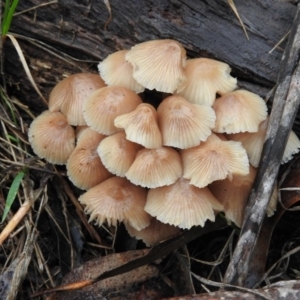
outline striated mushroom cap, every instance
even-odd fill
[[[131,64],[125,60],[125,56],[128,52],[128,50],[121,50],[111,54],[105,59],[100,63],[98,65],[98,69],[101,76],[107,85],[112,85],[124,87],[139,93],[143,92],[145,88],[136,81],[133,77],[133,68]]]
[[[208,219],[215,222],[215,217],[214,210],[221,211],[224,207],[215,198],[211,193],[208,188],[198,188],[190,184],[188,180],[180,178],[173,184],[169,186],[165,186],[149,190],[145,209],[149,214],[155,217],[162,222],[182,228],[189,229],[193,226],[204,226],[205,221]]]
[[[69,125],[66,117],[62,113],[58,112],[51,112],[47,110],[37,117],[30,125],[28,133],[29,141],[33,150],[35,154],[42,158],[45,158],[48,162],[61,165],[66,164],[68,159],[75,147],[75,132],[73,128]]]
[[[96,131],[103,134],[108,135],[121,131],[119,128],[115,127],[114,122],[115,118],[120,115],[128,113],[134,110],[142,101],[140,97],[134,92],[128,89],[123,87],[113,86],[107,86],[96,91],[88,98],[84,105],[83,110],[84,108],[83,114],[87,124],[89,126]]]
[[[182,174],[182,165],[179,153],[175,150],[171,148],[167,147],[164,147],[156,149],[143,149],[138,152],[136,157],[133,163],[125,175],[132,183],[145,187],[152,188],[173,184]]]
[[[136,80],[139,83],[146,88],[151,90],[155,89],[160,92],[173,93],[186,79],[184,72],[184,68],[186,60],[186,52],[182,45],[176,41],[168,39],[163,40],[153,40],[138,44],[132,47],[130,51],[126,54],[125,59],[130,62],[133,67],[133,76]]]
[[[126,134],[122,131],[105,138],[101,142],[98,147],[97,150],[102,162],[107,169],[112,173],[116,175],[121,177],[125,177],[125,174],[128,170],[134,161],[138,151],[142,149],[141,145],[134,143],[126,139]]]
[[[246,175],[249,171],[249,161],[245,150],[239,142],[228,141],[224,141],[213,134],[207,138],[207,142],[202,142],[199,146],[187,149],[181,151],[181,155],[183,163],[183,178],[190,179],[190,183],[200,188],[207,186],[210,183],[216,180],[220,180],[224,179],[228,176],[229,180],[234,174],[239,175]]]
[[[200,141],[205,141],[211,133],[211,130],[214,126],[216,117],[213,109],[207,105],[198,105],[190,103],[180,96],[174,95],[176,96],[170,96],[163,100],[157,109],[159,126],[161,130],[163,139],[163,145],[175,147],[182,149],[190,148],[199,145]]]
[[[83,115],[83,104],[94,91],[105,86],[104,82],[99,75],[95,74],[85,73],[79,73],[77,74],[73,74],[59,82],[54,88],[50,94],[48,106],[50,111],[60,111],[67,117],[69,125],[86,125]]]
[[[127,223],[136,229],[141,230],[149,225],[151,217],[143,210],[146,202],[147,190],[134,185],[124,178],[116,177],[112,177],[90,189],[77,199],[85,206],[86,213],[90,214],[89,222],[94,220],[100,227],[106,220],[109,226],[116,226],[118,221],[121,222]]]
[[[67,162],[67,175],[74,185],[81,189],[89,189],[107,179],[113,176],[103,165],[99,156],[97,152],[97,148],[99,144],[105,137],[105,136],[89,128],[85,128],[81,133],[74,151],[72,153]]]
[[[267,107],[265,102],[262,98],[255,94],[245,90],[238,90],[227,94],[217,99],[214,103],[213,108],[216,114],[216,121],[215,128],[212,130],[219,133],[227,133],[229,134],[243,132],[257,132],[258,130],[259,124],[267,118]]]
[[[114,123],[116,127],[124,129],[126,134],[126,138],[131,141],[140,144],[146,148],[153,149],[160,148],[162,145],[162,138],[160,130],[158,124],[157,113],[155,109],[152,105],[146,103],[142,103],[133,111],[129,113],[121,115],[115,119]]]
[[[213,105],[216,98],[216,93],[222,95],[229,92],[233,91],[237,86],[237,79],[230,76],[231,69],[228,64],[216,60],[205,58],[196,58],[186,60],[185,74],[187,78],[184,89],[178,93],[180,95],[192,103],[198,104]]]

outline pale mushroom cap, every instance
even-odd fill
[[[234,222],[238,227],[242,226],[244,211],[251,190],[255,179],[256,173],[256,169],[250,166],[249,174],[245,175],[234,175],[232,180],[225,179],[216,181],[210,184],[209,188],[211,192],[219,202],[223,204],[226,217],[230,220]]]
[[[216,121],[215,128],[212,130],[219,133],[225,133],[232,134],[230,133],[249,132],[257,132],[258,130],[259,124],[267,118],[267,107],[265,101],[259,96],[255,94],[245,90],[238,90],[227,94],[217,99],[214,103],[213,108],[216,114]]]
[[[260,123],[259,128],[257,132],[253,133],[246,132],[228,135],[229,140],[232,140],[241,142],[246,151],[249,158],[249,161],[252,166],[257,167],[258,167],[260,160],[263,147],[265,139],[268,123],[269,118],[267,118],[267,119]]]
[[[99,75],[95,74],[85,73],[80,73],[78,74],[73,74],[59,82],[54,88],[50,94],[48,106],[50,111],[60,111],[67,117],[69,125],[86,125],[83,115],[83,104],[94,91],[105,86],[104,82]]]
[[[69,178],[73,183],[78,188],[87,190],[107,179],[113,176],[103,165],[99,156],[97,152],[97,148],[99,144],[105,137],[105,136],[89,128],[87,128],[82,132],[75,148],[68,160],[67,165],[67,174]]]
[[[155,89],[160,92],[173,93],[186,79],[184,72],[184,68],[186,60],[186,52],[182,45],[176,41],[167,39],[165,40],[154,40],[135,45],[131,49],[125,56],[126,60],[132,64],[133,68],[133,77],[144,87],[151,90]]]
[[[142,149],[141,145],[134,143],[126,139],[126,135],[125,132],[119,132],[103,139],[99,145],[97,151],[105,167],[112,173],[116,175],[121,177],[125,177],[125,174],[128,170],[132,164],[135,158],[138,151]]]
[[[137,230],[141,230],[149,225],[151,217],[143,210],[146,202],[147,190],[134,185],[124,178],[116,177],[112,177],[95,186],[79,197],[79,201],[86,206],[84,211],[90,215],[89,222],[95,220],[98,225],[102,225],[106,220],[108,224],[116,226],[118,221],[121,222],[128,223]]]
[[[230,180],[232,175],[246,175],[249,171],[249,163],[246,151],[242,146],[240,142],[228,141],[223,141],[215,135],[213,134],[207,138],[207,142],[202,142],[200,145],[193,148],[182,150],[181,155],[183,163],[183,178],[190,179],[190,183],[200,188],[207,186],[211,182],[224,179],[228,176]]]
[[[283,156],[281,164],[287,163],[287,162],[293,158],[293,155],[299,152],[300,145],[300,141],[295,132],[291,131],[289,135],[289,136],[285,150]]]
[[[136,81],[133,77],[133,68],[131,64],[125,60],[125,56],[128,52],[128,50],[120,50],[108,56],[108,57],[98,64],[98,69],[101,76],[107,85],[112,85],[125,87],[138,93],[143,92],[145,88]]]
[[[181,232],[179,228],[168,224],[165,224],[159,221],[155,218],[151,218],[151,220],[150,225],[143,229],[139,231],[135,229],[127,223],[125,226],[128,232],[131,237],[135,237],[137,239],[141,239],[148,246],[156,245],[157,244],[162,241],[173,237],[178,235]]]
[[[215,198],[207,188],[200,189],[192,185],[190,185],[188,180],[180,178],[173,184],[169,186],[165,186],[149,190],[145,209],[149,214],[155,217],[162,222],[182,228],[189,229],[193,226],[204,226],[205,221],[208,219],[212,221],[215,221],[214,209],[219,211],[223,209],[223,206]]]
[[[125,175],[132,183],[145,187],[152,188],[173,184],[182,174],[182,165],[179,153],[175,150],[171,148],[165,147],[157,149],[143,149],[138,152],[136,157],[133,163]]]
[[[231,69],[228,64],[218,61],[212,59],[202,58],[197,58],[193,59],[189,59],[186,61],[185,74],[187,78],[185,84],[185,88],[180,91],[178,94],[185,98],[191,103],[200,104],[213,105],[216,98],[216,93],[221,94],[221,95],[232,91],[237,87],[237,79],[230,76]]]
[[[157,109],[159,126],[161,130],[163,139],[163,145],[176,147],[182,149],[190,148],[199,145],[200,141],[205,141],[211,133],[211,130],[214,126],[216,117],[213,109],[207,105],[198,105],[190,103],[180,96],[174,95],[164,99]]]
[[[115,119],[114,123],[116,127],[124,129],[126,134],[126,138],[131,141],[139,144],[147,148],[151,149],[160,148],[162,145],[162,137],[161,132],[158,126],[157,112],[153,106],[146,103],[142,103],[133,111],[129,113],[121,115]]]
[[[59,112],[51,112],[47,110],[37,117],[30,125],[28,133],[29,141],[34,152],[36,154],[41,158],[45,158],[48,162],[61,165],[62,164],[66,164],[68,159],[75,147],[75,132],[73,128],[69,125],[65,116]]]
[[[109,86],[100,89],[94,92],[87,100],[84,105],[84,109],[83,114],[88,126],[89,126],[96,131],[103,134],[108,135],[121,131],[120,129],[114,126],[114,121],[117,116],[128,113],[134,110],[142,101],[140,97],[134,92],[128,89],[123,87],[113,86]]]
[[[277,207],[278,197],[278,182],[276,182],[275,185],[272,195],[267,208],[267,216],[269,217],[273,216],[275,211],[276,211]]]

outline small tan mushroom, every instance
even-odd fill
[[[142,103],[133,111],[129,113],[118,116],[115,120],[114,123],[116,127],[124,129],[126,134],[126,138],[131,141],[140,144],[146,148],[153,149],[160,148],[162,145],[162,137],[161,132],[158,126],[158,120],[157,113],[155,109],[152,105],[146,103]]]
[[[133,77],[133,68],[131,64],[125,60],[125,56],[128,52],[128,50],[121,50],[111,54],[98,65],[99,72],[101,76],[107,85],[111,85],[120,86],[124,87],[139,93],[143,92],[145,88],[136,81]]]
[[[256,168],[250,167],[249,174],[245,175],[234,175],[231,180],[226,179],[222,180],[215,181],[208,186],[210,190],[215,197],[219,202],[223,204],[226,217],[230,220],[234,222],[238,227],[242,226],[244,211],[245,206],[254,182],[256,174]]]
[[[180,178],[173,184],[169,186],[165,186],[149,190],[145,209],[149,214],[155,217],[162,222],[185,229],[189,229],[193,226],[204,226],[204,224],[208,219],[215,222],[215,217],[214,210],[220,211],[223,210],[223,205],[216,200],[207,187],[201,189],[191,185],[187,179]]]
[[[95,186],[82,195],[78,199],[85,207],[85,212],[90,214],[89,222],[94,220],[100,227],[106,220],[109,226],[116,226],[118,222],[123,222],[128,224],[138,230],[141,230],[149,225],[151,217],[144,210],[147,194],[147,190],[134,185],[124,178],[116,177],[112,177]]]
[[[75,132],[73,128],[69,125],[66,117],[62,113],[58,112],[51,112],[47,110],[37,117],[30,125],[28,133],[29,141],[33,150],[39,157],[44,158],[49,162],[55,164],[66,164],[68,159],[75,147]]]
[[[77,74],[73,74],[59,82],[54,88],[50,94],[49,101],[49,110],[53,112],[56,111],[60,111],[67,117],[69,125],[86,125],[83,115],[83,104],[94,91],[105,86],[104,82],[99,75],[95,74],[85,73],[79,73]]]
[[[239,142],[227,141],[223,141],[214,134],[211,134],[205,142],[203,142],[198,146],[188,149],[181,150],[181,155],[183,162],[183,178],[190,179],[190,183],[200,188],[207,186],[210,183],[216,180],[221,180],[227,177],[230,179],[234,174],[239,175],[246,175],[249,171],[249,163],[246,151]]]
[[[133,76],[136,80],[139,83],[146,88],[151,90],[155,89],[160,92],[173,93],[186,79],[184,73],[184,69],[186,61],[186,52],[182,45],[176,41],[168,39],[163,40],[153,40],[138,44],[132,47],[130,51],[126,54],[125,59],[131,63],[133,67]]]
[[[115,118],[120,115],[128,113],[134,110],[138,105],[142,103],[141,98],[134,92],[128,89],[123,87],[113,86],[107,86],[96,91],[88,98],[84,105],[83,109],[83,114],[87,124],[89,126],[96,131],[103,134],[108,135],[121,131],[122,130],[114,126],[114,122]]]
[[[138,152],[136,157],[133,163],[125,175],[132,183],[145,187],[152,188],[173,184],[182,174],[182,165],[179,153],[175,150],[171,148],[167,147],[164,147],[156,149],[143,149]]]
[[[255,94],[245,90],[239,90],[226,94],[215,101],[213,108],[216,114],[216,122],[215,127],[213,130],[214,132],[223,133],[227,133],[229,134],[243,132],[257,132],[258,130],[259,124],[267,118],[267,107],[265,102],[262,98]]]
[[[226,136],[231,140],[238,141],[242,143],[243,147],[246,149],[249,159],[251,166],[258,167],[260,160],[267,130],[269,120],[269,116],[266,120],[260,123],[258,131],[254,133],[247,132],[228,135]],[[300,146],[300,141],[296,134],[291,130],[286,146],[281,163],[283,164],[287,162],[292,159],[293,155],[299,152]]]
[[[207,105],[198,105],[190,103],[180,96],[174,95],[175,96],[170,96],[163,100],[157,109],[159,126],[161,130],[163,139],[163,145],[175,147],[182,149],[190,148],[199,145],[200,141],[205,141],[211,133],[211,130],[214,126],[216,117],[213,109]]]
[[[72,153],[67,162],[67,174],[69,178],[73,183],[78,188],[87,190],[107,179],[113,176],[103,165],[99,156],[97,152],[97,148],[99,144],[105,137],[105,136],[89,128],[85,128],[81,133],[74,151]]]
[[[147,246],[151,246],[155,245],[164,240],[166,240],[173,237],[178,235],[181,231],[178,227],[172,226],[168,224],[165,224],[159,221],[155,218],[151,218],[150,225],[143,229],[139,231],[135,229],[127,223],[126,222],[125,226],[128,232],[131,237],[135,237],[137,239],[141,239]]]
[[[112,173],[123,178],[135,159],[138,151],[142,149],[141,145],[134,143],[126,139],[126,134],[122,131],[107,137],[102,140],[98,146],[97,151],[100,157],[102,162],[107,169]]]
[[[228,64],[218,61],[212,59],[204,58],[197,58],[193,59],[188,59],[186,65],[185,70],[185,74],[187,78],[185,84],[185,88],[180,91],[179,94],[190,102],[197,104],[213,105],[216,98],[216,93],[222,95],[229,92],[233,91],[237,86],[237,79],[230,76],[231,69]]]

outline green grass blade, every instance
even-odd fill
[[[5,9],[4,12],[4,16],[6,14],[5,18],[3,19],[2,36],[5,36],[7,33],[10,27],[11,22],[13,17],[13,15],[18,4],[19,0],[13,0],[13,1],[10,7],[9,8],[8,12],[6,12],[5,12],[7,4],[8,6],[8,1],[6,1]]]
[[[19,189],[21,182],[25,175],[25,173],[24,171],[20,171],[14,179],[11,186],[7,196],[5,208],[2,217],[2,219],[1,224],[5,220],[10,209],[15,199]]]
[[[3,23],[5,19],[6,20],[10,6],[11,6],[11,0],[6,0],[5,3],[5,5],[3,15]]]

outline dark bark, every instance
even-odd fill
[[[187,50],[189,57],[198,57],[202,56],[215,58],[228,63],[232,66],[234,75],[238,77],[241,85],[264,96],[275,83],[283,50],[280,46],[270,54],[268,53],[290,29],[295,12],[295,8],[292,4],[266,0],[255,0],[251,1],[235,0],[235,4],[248,32],[250,40],[247,40],[239,22],[226,1],[218,0],[205,1],[185,0],[123,1],[111,0],[112,18],[105,32],[104,27],[109,15],[103,1],[61,0],[57,3],[37,8],[16,16],[13,21],[11,31],[37,40],[33,41],[26,38],[18,38],[34,77],[43,94],[47,97],[54,84],[66,74],[78,72],[83,70],[96,72],[96,62],[101,60],[114,51],[125,48],[129,48],[135,44],[149,39],[172,38],[181,42]],[[38,111],[44,106],[26,78],[16,53],[7,39],[4,49],[6,65],[5,66],[6,78],[8,85],[22,90],[22,95],[25,94],[25,103],[35,106]],[[95,63],[85,62],[79,62],[68,58],[64,60],[41,48],[41,42],[53,47],[51,51],[65,58],[63,53],[82,60],[91,60]],[[46,2],[39,0],[20,1],[18,12]]]

